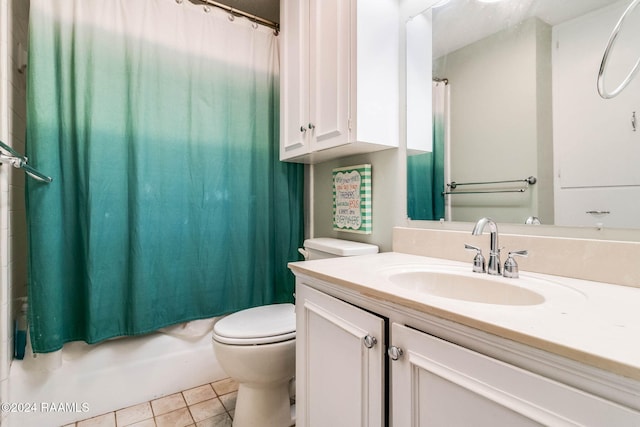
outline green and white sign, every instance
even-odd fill
[[[372,233],[371,172],[371,165],[369,164],[338,168],[332,170],[333,186],[333,229],[336,230],[368,234]]]

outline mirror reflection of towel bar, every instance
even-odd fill
[[[462,191],[446,192],[441,193],[445,195],[456,194],[477,194],[500,193],[522,193],[526,191],[526,188],[519,188],[521,189],[507,190],[493,190],[471,191]]]
[[[457,186],[468,185],[481,185],[494,184],[511,183],[524,182],[531,185],[536,183],[537,179],[532,176],[524,179],[516,180],[489,181],[481,182],[475,182],[459,183],[454,181],[446,185],[454,190]]]
[[[446,184],[449,189],[454,190],[459,186],[470,185],[489,185],[493,184],[516,183],[524,183],[527,185],[523,188],[516,189],[490,190],[457,191],[446,191],[441,194],[445,195],[452,194],[473,194],[496,193],[515,193],[513,192],[521,193],[526,191],[529,185],[534,185],[537,181],[536,177],[530,176],[528,178],[517,180],[486,181],[482,182],[469,182],[459,183],[454,181]]]

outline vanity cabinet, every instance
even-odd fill
[[[603,426],[637,426],[640,421],[640,413],[563,384],[406,326],[393,323],[391,345],[403,350],[403,355],[391,363],[392,411],[392,426],[475,426],[479,427],[508,426],[559,426],[580,425]]]
[[[307,163],[315,163],[342,156],[397,147],[399,138],[398,71],[399,18],[397,0],[280,0],[282,30],[279,37],[281,45],[280,113],[280,160]]]
[[[547,358],[543,352],[437,318],[354,292],[328,282],[297,277],[296,290],[297,340],[297,426],[388,426],[396,427],[419,426],[563,426],[578,425],[601,426],[640,426],[640,414],[635,387],[628,388],[618,400],[632,403],[623,404],[612,401],[625,387],[617,384],[609,385],[600,372],[589,375],[590,370],[559,359]],[[366,337],[376,337],[376,344],[369,347]]]
[[[385,335],[385,319],[306,286],[299,286],[296,290],[296,320],[297,324],[296,361],[296,426],[319,426],[384,427],[385,382],[384,369]]]

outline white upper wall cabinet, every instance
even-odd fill
[[[315,163],[343,156],[398,147],[399,139],[399,20],[398,1],[392,0],[281,0],[281,72],[280,159],[284,161]]]

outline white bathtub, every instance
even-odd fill
[[[24,361],[15,360],[10,367],[8,400],[12,405],[8,420],[8,427],[35,427],[58,426],[99,415],[221,379],[226,377],[214,355],[211,342],[211,332],[214,319],[204,319],[168,328],[163,331],[139,337],[121,338],[94,345],[76,342],[65,345],[63,351],[34,358],[28,350]]]

